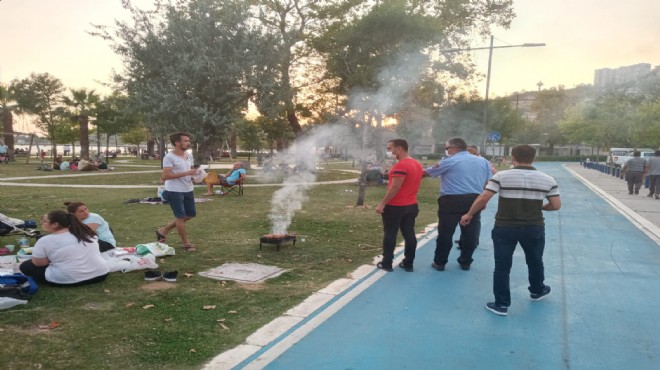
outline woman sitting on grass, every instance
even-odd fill
[[[57,286],[77,286],[100,282],[107,278],[109,271],[108,266],[100,254],[96,233],[92,229],[78,221],[74,215],[59,210],[50,212],[42,218],[41,223],[43,230],[49,233],[38,240],[32,250],[32,258],[20,264],[20,270],[23,274],[33,277],[37,282]]]
[[[73,214],[79,221],[88,226],[97,234],[99,247],[101,252],[107,251],[116,247],[116,240],[108,222],[104,220],[101,216],[95,213],[91,213],[86,205],[81,202],[65,202],[64,204],[67,208],[68,213]]]

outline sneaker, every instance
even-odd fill
[[[398,266],[404,270],[404,271],[409,272],[413,272],[413,266],[411,265],[405,265],[403,261],[401,262],[400,262]]]
[[[653,197],[654,194],[652,193],[651,193],[646,196],[650,198]]]
[[[160,280],[162,277],[160,272],[158,271],[146,271],[144,274],[144,280],[147,281],[153,281]]]
[[[635,195],[639,195],[639,191],[635,191]]]
[[[390,266],[384,265],[382,261],[380,262],[378,262],[376,266],[377,266],[377,268],[381,269],[388,272],[392,272],[393,270],[392,266]]]
[[[432,264],[432,268],[433,268],[438,271],[445,271],[445,266],[444,264],[440,265],[441,264],[436,264],[434,261]]]
[[[214,192],[216,193],[214,194],[220,195],[224,195],[224,192],[222,190],[218,190]]]
[[[162,279],[168,282],[176,282],[178,271],[170,271],[168,272],[164,272],[162,275]]]
[[[485,307],[488,310],[498,315],[503,316],[507,316],[508,314],[508,307],[506,307],[498,305],[494,302],[488,302]]]
[[[538,301],[550,294],[551,290],[551,289],[548,285],[544,286],[542,293],[538,294],[534,293],[530,293],[530,299],[534,301]]]

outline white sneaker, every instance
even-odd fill
[[[216,193],[214,194],[220,195],[224,195],[224,192],[220,190],[218,190],[214,192]]]

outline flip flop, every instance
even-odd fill
[[[190,245],[184,245],[183,248],[185,252],[193,252],[197,250],[192,244],[188,244]]]
[[[157,237],[157,241],[162,243],[163,242],[166,240],[166,235],[163,234],[159,232],[158,228],[155,232]]]

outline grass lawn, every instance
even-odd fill
[[[366,207],[354,208],[359,188],[353,184],[317,185],[308,192],[308,199],[293,220],[290,232],[305,235],[305,241],[276,251],[274,247],[265,246],[259,251],[259,237],[270,232],[269,210],[271,197],[277,186],[249,187],[257,181],[248,180],[244,197],[216,196],[213,201],[197,204],[198,217],[188,223],[188,230],[198,252],[183,253],[177,233],[169,234],[168,244],[176,249],[178,254],[157,260],[161,271],[179,270],[178,283],[144,282],[143,271],[112,273],[105,283],[73,288],[58,288],[42,286],[28,304],[1,311],[0,335],[4,338],[0,361],[6,369],[42,368],[47,369],[116,369],[120,368],[161,369],[187,369],[199,367],[216,355],[243,342],[248,335],[299,303],[311,294],[362,265],[371,263],[381,249],[382,229],[380,216],[373,209],[385,192],[386,187],[367,187]],[[24,183],[71,184],[133,184],[154,186],[134,189],[0,186],[0,212],[16,219],[37,220],[49,210],[62,209],[64,201],[82,201],[110,222],[121,247],[154,241],[154,229],[172,219],[171,211],[167,205],[124,204],[127,199],[155,196],[160,173],[138,173],[159,168],[157,161],[128,160],[114,171],[131,170],[136,174],[118,174],[83,177],[66,176],[60,179],[19,180]],[[257,263],[285,268],[290,271],[263,284],[249,285],[214,280],[199,276],[198,272],[221,265],[226,262]],[[427,179],[422,182],[419,199],[421,212],[417,220],[418,231],[436,220],[438,181]],[[0,164],[0,182],[9,177],[54,175],[60,172],[35,171],[35,163],[14,162],[8,165]],[[325,180],[345,179],[358,176],[341,171],[326,170],[319,176]],[[2,245],[16,242],[16,236],[0,237]],[[331,165],[337,169],[352,169],[349,163]],[[195,193],[200,196],[206,190],[198,186]],[[130,166],[131,164],[157,166],[143,168]],[[202,309],[209,304],[215,309]],[[432,261],[416,261],[424,265]]]

